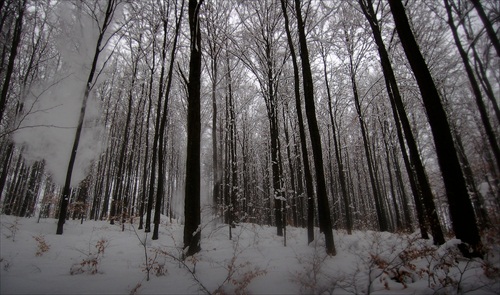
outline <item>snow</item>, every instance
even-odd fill
[[[228,240],[228,225],[212,222],[202,225],[201,253],[182,261],[182,224],[168,222],[168,218],[163,216],[158,240],[152,241],[149,234],[137,229],[137,224],[126,224],[124,233],[119,224],[113,225],[103,221],[66,221],[64,235],[55,235],[57,220],[51,219],[22,218],[0,215],[1,228],[0,245],[0,294],[198,294],[209,293],[292,294],[317,293],[350,294],[440,294],[461,292],[469,294],[498,294],[500,271],[498,257],[488,260],[467,260],[459,256],[455,251],[458,240],[451,240],[439,248],[434,247],[429,241],[418,239],[415,234],[409,235],[363,231],[355,231],[351,236],[341,231],[334,231],[337,256],[329,257],[324,250],[324,241],[319,238],[308,246],[306,229],[287,227],[287,246],[283,247],[283,237],[276,236],[276,228],[244,223],[233,229],[233,240]],[[485,261],[492,263],[490,278],[485,275]],[[498,245],[493,245],[490,250],[498,256]],[[396,279],[396,273],[406,274],[399,277],[404,284]],[[147,268],[150,268],[150,280],[147,282]],[[42,247],[40,241],[46,242],[47,247]],[[145,250],[149,258],[146,265]],[[320,233],[316,231],[316,237],[321,237]]]

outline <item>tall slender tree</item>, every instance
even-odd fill
[[[99,74],[98,61],[100,55],[105,48],[109,41],[109,35],[106,40],[106,33],[112,22],[115,11],[120,3],[120,0],[108,0],[105,11],[95,11],[91,12],[96,16],[100,16],[103,17],[102,23],[97,24],[100,28],[98,37],[96,41],[95,50],[84,92],[78,121],[73,144],[68,165],[64,186],[62,191],[59,215],[56,233],[60,235],[63,234],[63,226],[65,222],[71,189],[71,182],[74,164],[75,162],[84,120],[88,99],[91,91],[95,83],[95,76]],[[100,22],[100,19],[95,19],[95,21]]]
[[[330,213],[330,209],[327,194],[323,163],[323,155],[321,143],[321,137],[316,116],[316,112],[314,96],[314,88],[310,61],[305,30],[305,23],[302,16],[301,0],[295,0],[295,8],[297,21],[300,49],[300,55],[302,63],[303,86],[306,115],[309,127],[309,131],[313,154],[317,185],[318,215],[320,226],[324,233],[326,245],[326,252],[330,255],[336,255],[336,251],[334,243],[332,223]]]
[[[351,208],[349,202],[349,196],[347,190],[347,184],[341,152],[340,145],[338,141],[337,130],[334,117],[333,110],[332,97],[327,69],[327,65],[326,50],[322,44],[321,47],[321,53],[323,61],[323,73],[325,81],[325,85],[327,94],[328,106],[328,111],[334,144],[335,159],[337,163],[339,179],[341,191],[341,197],[344,209],[346,221],[346,225],[347,233],[351,235],[353,226]]]
[[[14,70],[14,65],[18,51],[19,44],[21,40],[21,36],[23,28],[23,21],[24,15],[26,8],[27,0],[23,0],[17,2],[17,8],[18,14],[15,22],[13,39],[12,39],[9,58],[7,68],[5,74],[5,78],[2,82],[2,89],[0,93],[0,122],[1,124],[4,118],[4,113],[7,101],[9,90],[11,83],[10,83]]]
[[[200,244],[201,232],[200,201],[200,145],[201,131],[200,104],[201,70],[201,39],[199,14],[203,0],[189,0],[188,10],[190,34],[190,50],[189,77],[187,82],[188,92],[187,142],[186,176],[185,191],[185,199],[184,214],[185,222],[183,235],[184,249],[185,256],[191,256],[201,250]]]
[[[302,112],[300,88],[300,79],[299,70],[295,48],[290,30],[289,20],[287,10],[287,0],[281,0],[282,7],[285,23],[285,28],[292,61],[294,77],[294,94],[299,131],[301,154],[303,163],[306,188],[306,194],[308,202],[308,216],[307,221],[308,243],[311,243],[314,239],[314,205],[313,182],[312,174],[310,170],[308,153],[307,148],[307,142]],[[299,182],[300,184],[300,177]]]
[[[481,242],[478,228],[471,201],[456,150],[448,119],[439,94],[426,62],[420,50],[409,24],[404,5],[401,0],[389,0],[390,7],[401,43],[414,75],[421,93],[433,136],[439,163],[445,186],[453,229],[457,238],[463,240],[460,248],[464,256],[481,255]]]
[[[482,21],[487,33],[494,47],[498,57],[500,57],[500,41],[498,35],[498,34],[493,27],[492,23],[489,19],[485,11],[484,10],[483,6],[479,0],[469,0],[474,6],[481,20]]]
[[[433,194],[422,162],[419,153],[418,149],[403,102],[396,79],[386,47],[383,41],[380,26],[373,8],[373,4],[371,0],[358,0],[363,12],[371,27],[381,62],[382,69],[386,83],[385,83],[392,109],[397,131],[399,143],[414,196],[422,236],[427,239],[427,220],[430,225],[435,245],[445,243],[444,237],[435,206]],[[410,157],[408,158],[402,132],[403,130]]]
[[[160,124],[159,133],[158,160],[158,186],[155,204],[154,225],[152,240],[158,239],[158,235],[160,220],[161,207],[165,192],[164,185],[165,173],[164,142],[166,123],[168,115],[169,107],[170,92],[172,84],[173,75],[173,71],[175,63],[175,56],[177,48],[177,44],[181,26],[184,7],[184,0],[182,0],[179,17],[176,13],[176,9],[173,10],[176,15],[176,19],[174,37],[170,55],[170,61],[165,90],[165,100],[163,106],[163,110]],[[163,20],[164,28],[165,32],[167,29],[167,21],[166,21],[168,10],[167,8],[167,12],[164,11]],[[177,8],[176,4],[174,8]]]
[[[476,79],[473,69],[470,63],[469,58],[460,40],[453,16],[452,8],[449,0],[444,0],[444,4],[448,15],[448,25],[450,26],[456,46],[461,58],[471,86],[473,93],[487,137],[491,147],[498,169],[500,169],[500,150],[495,133],[488,116],[487,110],[479,84]]]

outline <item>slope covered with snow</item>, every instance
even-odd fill
[[[296,294],[326,293],[341,294],[430,294],[437,293],[498,294],[500,289],[499,276],[498,244],[492,244],[484,261],[463,259],[455,249],[456,239],[438,248],[429,241],[419,239],[412,235],[356,231],[351,236],[336,230],[335,239],[338,255],[331,257],[326,255],[320,233],[316,231],[317,240],[308,246],[306,229],[288,227],[286,248],[282,237],[275,236],[276,228],[251,224],[241,224],[233,230],[233,240],[228,239],[228,226],[213,222],[202,228],[202,251],[194,257],[182,260],[182,225],[170,223],[165,218],[160,229],[160,239],[154,241],[135,225],[126,224],[123,233],[121,226],[101,221],[67,221],[64,235],[55,235],[56,219],[26,219],[1,215],[0,270],[0,294],[203,294],[207,293]]]

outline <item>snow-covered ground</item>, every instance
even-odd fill
[[[27,219],[1,215],[0,258],[0,294],[201,294],[205,293],[295,294],[329,293],[338,294],[452,294],[456,293],[479,294],[500,294],[499,244],[487,245],[490,251],[485,260],[466,260],[455,251],[456,239],[438,248],[433,247],[431,242],[418,239],[414,235],[410,235],[357,231],[351,235],[335,230],[336,256],[326,256],[320,234],[316,231],[317,240],[308,246],[306,229],[287,227],[286,248],[282,237],[275,236],[276,228],[251,224],[241,224],[233,230],[233,240],[229,240],[228,226],[214,222],[206,224],[202,231],[202,252],[182,261],[182,225],[171,223],[164,217],[160,230],[160,238],[154,241],[135,225],[126,224],[123,233],[119,224],[111,225],[107,222],[69,220],[65,225],[63,235],[56,235],[56,219],[42,219],[38,224],[36,218]],[[151,277],[147,281],[148,268]]]

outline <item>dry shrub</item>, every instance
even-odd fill
[[[49,251],[50,247],[50,245],[45,241],[45,237],[43,235],[39,235],[37,236],[33,236],[33,237],[37,243],[37,250],[35,254],[37,256],[41,256],[45,253]]]
[[[99,273],[99,269],[100,263],[104,254],[105,250],[109,244],[105,238],[100,238],[102,239],[98,240],[95,246],[95,250],[91,251],[87,254],[84,253],[86,257],[82,259],[80,263],[73,264],[70,270],[70,274],[73,275],[85,273],[90,274],[95,274]]]

